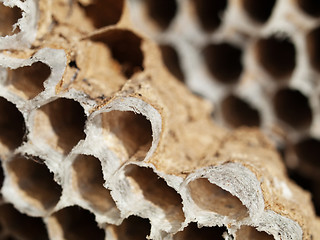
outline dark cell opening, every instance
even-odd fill
[[[105,240],[105,234],[104,230],[99,228],[92,213],[77,206],[71,206],[73,207],[68,207],[61,210],[53,214],[53,216],[58,222],[63,232],[64,238],[70,240],[86,240],[90,239],[99,240]]]
[[[218,81],[225,84],[229,84],[237,82],[239,78],[243,68],[242,62],[242,50],[236,46],[226,43],[221,43],[219,44],[211,44],[207,46],[203,49],[203,54],[205,61],[207,67],[210,72],[216,79]]]
[[[20,8],[16,7],[11,8],[6,6],[2,3],[0,3],[0,36],[4,36],[9,35],[9,36],[15,34],[19,32],[19,28],[16,28],[13,32],[13,25],[22,17],[22,13]]]
[[[222,19],[223,12],[224,12],[227,6],[227,1],[225,0],[192,0],[194,4],[196,13],[198,16],[198,18],[202,27],[205,31],[213,31],[217,29],[221,23]]]
[[[180,63],[179,57],[177,52],[174,47],[173,47],[169,45],[160,45],[161,55],[162,53],[162,59],[165,65],[169,71],[174,76],[179,80],[183,82],[184,80],[184,75],[181,68]]]
[[[56,144],[62,151],[65,154],[69,153],[71,150],[80,140],[85,138],[84,128],[86,119],[86,116],[84,110],[81,105],[77,102],[70,99],[60,98],[41,107],[40,110],[49,118],[50,124],[48,131],[53,131],[55,136],[57,137]],[[47,132],[41,133],[37,132],[41,135],[40,137],[50,144],[55,140],[48,138]]]
[[[197,224],[193,222],[191,222],[182,232],[178,232],[174,237],[173,239],[176,240],[207,240],[205,239],[223,240],[222,234],[228,230],[224,227],[217,227],[219,226],[211,227],[204,227],[198,228]]]
[[[36,62],[29,66],[23,67],[16,69],[12,70],[8,69],[8,84],[12,85],[15,89],[23,93],[24,97],[27,99],[32,99],[44,90],[43,82],[50,76],[51,70],[49,66],[41,62]]]
[[[167,219],[173,224],[181,224],[184,220],[184,214],[182,210],[182,200],[179,194],[172,188],[168,186],[166,182],[155,173],[153,171],[151,168],[147,168],[136,166],[138,165],[127,165],[125,170],[126,177],[137,184],[132,187],[137,185],[143,193],[145,199],[151,202],[155,205],[163,209],[163,210],[167,216]]]
[[[296,62],[296,51],[294,45],[289,38],[283,38],[272,36],[264,39],[260,39],[257,43],[256,47],[258,60],[264,69],[276,80],[281,80],[290,77],[295,68]]]
[[[313,68],[320,72],[320,27],[318,27],[313,30],[307,35],[307,48],[308,52],[309,60]]]
[[[152,133],[151,122],[144,116],[140,114],[136,114],[130,111],[112,111],[107,113],[103,113],[102,122],[103,120],[103,127],[117,138],[124,147],[127,153],[129,158],[134,155],[138,151],[144,151],[144,154],[139,154],[145,157],[146,153],[150,148],[152,144]]]
[[[80,193],[85,200],[87,200],[94,209],[101,212],[105,212],[116,206],[110,194],[110,191],[103,186],[104,182],[100,160],[92,156],[86,155],[79,155],[76,159],[73,164],[73,168],[76,175],[76,179],[77,183]]]
[[[149,220],[135,216],[130,216],[130,217],[124,220],[120,226],[114,228],[117,233],[118,239],[125,240],[139,240],[146,239],[146,237],[150,232],[150,231],[151,226]]]
[[[177,5],[176,0],[160,0],[162,1],[156,0],[146,0],[145,3],[147,8],[148,14],[157,24],[160,27],[164,30],[168,27],[175,16],[175,15],[177,11]]]
[[[208,179],[203,178],[199,178],[189,183],[188,186],[189,187],[191,196],[196,204],[201,208],[205,210],[214,212],[238,220],[248,216],[248,210],[237,197],[233,196],[232,194],[218,186],[208,181]]]
[[[261,122],[260,115],[258,111],[249,104],[243,100],[235,96],[231,95],[230,95],[222,101],[221,108],[223,117],[225,121],[233,127],[248,126],[250,127],[259,126]]]
[[[237,231],[236,236],[237,236],[236,239],[239,240],[249,240],[247,239],[254,240],[274,240],[274,237],[270,235],[265,232],[261,232],[257,230],[253,227],[247,226],[243,226]]]
[[[17,156],[12,160],[8,163],[9,171],[15,176],[15,180],[20,190],[26,193],[29,197],[37,200],[40,202],[44,209],[51,209],[57,204],[60,199],[62,192],[61,186],[54,181],[54,177],[45,164],[41,164],[21,156]]]
[[[34,240],[47,240],[49,239],[45,225],[41,218],[30,217],[17,211],[11,204],[5,204],[0,206],[0,222],[4,229],[6,229],[10,235],[7,239],[13,239]]]
[[[93,40],[102,42],[107,45],[110,49],[112,56],[121,66],[121,72],[126,78],[130,78],[133,74],[138,72],[143,71],[143,57],[144,59],[143,53],[141,49],[141,42],[142,44],[141,38],[136,35],[130,31],[126,30],[115,29],[106,32],[100,35],[93,37]]]
[[[320,17],[320,2],[317,0],[297,0],[298,6],[307,14],[313,17]]]
[[[116,24],[120,19],[122,15],[123,8],[124,2],[123,0],[93,0],[92,3],[87,6],[84,7],[86,15],[87,15],[92,22],[95,28],[100,28],[111,25]]]
[[[289,169],[288,173],[290,178],[295,181],[295,183],[302,187],[303,188],[308,191],[312,194],[312,201],[314,205],[317,216],[320,216],[320,190],[319,186],[320,182],[318,179],[318,181],[314,179],[311,178],[308,173],[299,172],[299,169],[293,170],[294,169]]]
[[[306,162],[315,166],[320,167],[320,141],[316,139],[312,138],[307,138],[305,139],[304,139],[295,145],[294,149],[300,161]]]
[[[303,95],[300,91],[286,88],[278,91],[275,95],[273,100],[274,108],[277,117],[284,122],[295,129],[299,130],[307,128],[311,125],[312,119],[312,111],[310,107],[308,99]]]
[[[23,141],[23,139],[25,132],[25,124],[24,119],[22,113],[18,110],[14,104],[8,101],[4,98],[0,97],[0,139],[1,143],[8,147],[11,150],[13,150],[21,145]]]
[[[248,15],[254,20],[260,23],[263,23],[267,21],[271,15],[272,13],[272,11],[276,2],[276,0],[262,0],[258,1],[254,0],[243,0],[243,6]]]

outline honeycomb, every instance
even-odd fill
[[[214,118],[220,125],[233,129],[243,126],[258,127],[271,138],[284,158],[290,177],[304,188],[312,192],[313,201],[318,215],[320,214],[320,188],[319,159],[320,155],[319,100],[319,84],[320,62],[319,58],[320,22],[320,2],[315,0],[264,0],[260,1],[248,0],[191,0],[187,1],[177,0],[158,1],[154,0],[129,0],[134,13],[131,18],[145,34],[157,41],[161,48],[162,58],[168,70],[177,78],[183,82],[195,93],[207,98],[215,104]]]
[[[78,240],[93,239],[102,240],[163,239],[167,240],[194,239],[262,239],[269,240],[320,239],[320,220],[316,215],[309,193],[292,182],[288,177],[286,168],[271,141],[257,129],[245,127],[231,131],[212,122],[212,104],[192,93],[166,70],[161,60],[163,58],[174,75],[182,80],[189,81],[190,76],[177,63],[179,56],[169,43],[159,47],[137,28],[133,18],[151,15],[157,25],[146,21],[150,28],[157,26],[156,31],[170,28],[179,6],[172,1],[129,2],[122,0],[0,0],[0,157],[1,161],[0,174],[1,193],[0,202],[0,239],[38,240],[36,239]],[[235,59],[243,55],[241,48],[222,43],[209,44],[204,58],[213,66],[211,70],[231,84],[242,74],[242,62]],[[244,103],[238,100],[237,92],[233,92],[225,102],[225,110],[231,120],[241,126],[242,120],[232,118],[240,108],[253,117],[248,125],[253,126],[265,120]],[[195,1],[195,7],[188,9],[202,16],[203,28],[208,31],[217,30],[222,23],[219,13],[211,23],[205,1]],[[279,113],[287,117],[285,105],[287,97],[300,98],[299,91],[285,89],[279,97]],[[310,124],[312,119],[288,119],[299,126]],[[232,55],[233,68],[230,72],[224,66],[230,61],[225,58],[225,51]],[[226,3],[217,1],[212,5],[220,11],[226,8]],[[274,75],[287,75],[282,70],[276,69]],[[286,45],[279,50],[290,51],[292,45]],[[148,14],[135,12],[143,9],[147,6]],[[260,45],[269,45],[270,41],[261,40]],[[222,83],[220,94],[224,93],[226,83]]]

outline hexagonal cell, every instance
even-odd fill
[[[146,238],[150,231],[151,226],[149,220],[135,216],[130,216],[130,217],[124,220],[120,226],[111,226],[112,230],[111,230],[116,237],[115,239],[120,240],[135,240],[148,239]]]
[[[308,98],[299,91],[293,89],[285,88],[278,91],[275,95],[273,100],[274,110],[277,117],[288,125],[295,129],[300,130],[308,128],[311,124],[312,120],[312,111],[309,104]]]
[[[254,240],[274,240],[275,238],[265,232],[258,231],[258,230],[253,227],[247,226],[242,226],[236,233],[236,239],[239,240],[249,240],[247,239]]]
[[[87,210],[83,209],[78,206],[70,206],[72,207],[67,207],[60,210],[50,217],[55,219],[61,229],[64,239],[73,240],[89,240],[87,239],[104,240],[105,238],[105,234],[104,230],[99,228],[93,214]]]
[[[279,37],[274,35],[269,37],[258,40],[256,44],[256,52],[258,61],[268,74],[273,77],[276,81],[284,79],[289,78],[294,70],[296,65],[296,51],[295,46],[292,42],[289,37]]]
[[[242,50],[236,46],[232,45],[228,43],[219,43],[217,44],[211,44],[207,46],[203,49],[203,54],[206,65],[209,71],[220,83],[229,84],[237,82],[241,74],[243,69],[242,60]]]
[[[154,20],[157,25],[164,30],[165,29],[169,26],[176,14],[177,10],[177,5],[176,0],[160,0],[162,1],[154,0],[145,0],[146,9],[149,16],[152,20]]]
[[[92,40],[101,42],[107,45],[111,52],[113,58],[120,64],[120,68],[121,72],[125,77],[129,79],[133,74],[138,72],[143,71],[143,59],[144,57],[141,48],[142,39],[132,32],[128,30],[113,29],[91,38],[94,39]]]
[[[123,0],[94,0],[88,5],[83,7],[87,16],[91,21],[95,28],[101,28],[107,26],[116,24],[120,19],[122,15],[123,10],[124,2]]]
[[[220,25],[222,20],[223,12],[226,10],[227,6],[227,0],[214,0],[216,1],[208,0],[192,0],[193,5],[194,3],[196,13],[199,20],[202,28],[206,31],[213,31],[217,29]]]
[[[320,2],[317,0],[297,0],[297,3],[300,8],[307,14],[312,17],[320,17]]]
[[[83,107],[77,102],[71,99],[60,98],[42,106],[35,115],[34,134],[35,137],[42,140],[49,145],[55,149],[55,150],[64,154],[68,154],[72,149],[80,140],[85,138],[84,128],[86,119],[86,116]]]
[[[318,139],[312,138],[306,138],[298,142],[294,147],[294,149],[300,161],[308,163],[315,166],[320,167],[320,158],[319,160],[320,152],[320,142]]]
[[[204,178],[200,178],[190,182],[188,185],[190,192],[190,194],[193,200],[200,208],[205,210],[214,212],[224,216],[227,216],[234,219],[239,220],[243,218],[248,216],[248,210],[237,197],[233,196],[232,194],[216,185],[208,181],[209,180]]]
[[[233,127],[248,126],[252,127],[255,126],[260,126],[261,121],[259,111],[250,105],[250,104],[243,100],[233,95],[230,95],[224,99],[221,104],[221,109],[222,115],[224,119],[229,125]]]
[[[90,203],[91,207],[95,210],[101,212],[106,212],[111,209],[116,207],[114,202],[110,194],[110,191],[103,186],[104,182],[105,182],[103,178],[102,169],[100,161],[96,158],[92,156],[86,155],[79,155],[74,161],[72,166],[73,166],[74,171],[78,188],[83,198]]]
[[[160,45],[161,55],[162,55],[162,59],[165,65],[169,71],[174,76],[179,80],[183,82],[185,78],[184,79],[184,74],[181,68],[180,63],[179,56],[177,52],[173,46],[162,44],[164,45]]]
[[[13,26],[22,16],[22,12],[20,8],[16,7],[11,8],[6,6],[1,2],[0,3],[0,36],[12,35],[17,33],[19,32],[19,28],[14,29]]]
[[[307,35],[307,48],[308,52],[309,60],[313,68],[320,72],[320,43],[319,45],[320,39],[320,27],[318,27],[314,29]]]
[[[259,23],[264,23],[268,20],[272,13],[276,0],[263,0],[259,1],[251,0],[242,0],[242,2],[244,9],[249,16],[251,18],[255,21]]]
[[[17,211],[11,204],[5,204],[0,206],[0,221],[1,225],[5,230],[7,235],[5,239],[33,240],[45,240],[49,239],[47,231],[44,223],[41,218],[30,217]]]
[[[25,125],[24,118],[21,112],[17,109],[15,105],[4,98],[0,96],[0,146],[2,145],[9,150],[13,150],[18,147],[22,144],[25,132]],[[1,151],[4,152],[4,150]]]
[[[55,182],[53,174],[49,170],[45,165],[23,157],[21,156],[16,156],[11,160],[7,163],[9,175],[10,173],[13,178],[13,181],[21,191],[27,195],[30,200],[34,200],[40,203],[42,207],[46,210],[52,209],[57,204],[60,199],[62,191],[61,187]]]
[[[182,201],[181,197],[173,188],[169,187],[165,181],[160,177],[150,168],[140,167],[134,164],[130,164],[125,167],[125,175],[133,190],[134,191],[143,194],[144,198],[148,201],[154,205],[162,209],[166,215],[166,219],[173,225],[179,225],[183,222],[185,218],[182,209]]]
[[[43,82],[50,76],[51,70],[49,66],[43,63],[38,61],[29,66],[22,67],[17,69],[12,69],[12,70],[8,68],[8,78],[6,84],[11,85],[18,93],[20,95],[24,98],[29,100],[35,97],[44,90]]]
[[[210,239],[221,240],[225,239],[222,236],[224,232],[227,232],[227,229],[224,227],[217,227],[219,226],[211,227],[204,227],[198,228],[197,224],[195,222],[191,222],[184,230],[174,235],[173,239],[176,240],[201,240]]]
[[[143,160],[146,155],[152,144],[152,130],[150,121],[144,116],[140,114],[136,114],[130,111],[110,111],[112,112],[102,113],[102,120],[103,126],[107,134],[111,134],[119,148],[119,145],[123,146],[123,153],[128,160],[132,156],[139,152],[140,159]]]

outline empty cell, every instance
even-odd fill
[[[217,44],[211,44],[207,46],[203,49],[203,55],[207,68],[210,72],[216,79],[218,81],[225,84],[229,84],[237,82],[241,74],[243,69],[242,60],[242,50],[235,46],[228,43],[221,43]]]
[[[309,60],[313,68],[317,70],[319,73],[320,69],[320,27],[318,27],[314,29],[307,35],[307,42],[306,40],[308,53]]]
[[[48,210],[53,208],[57,204],[60,199],[62,190],[60,186],[54,180],[54,176],[45,165],[23,157],[21,156],[17,156],[8,163],[8,168],[9,174],[11,174],[15,183],[16,183],[18,188],[23,192],[31,199],[37,200],[41,204],[44,209]]]
[[[124,220],[120,226],[116,226],[114,227],[114,231],[117,235],[117,239],[122,240],[139,240],[146,239],[147,235],[149,235],[151,226],[149,220],[135,216],[130,216],[130,217]]]
[[[2,188],[5,176],[4,177],[4,172],[2,166],[2,162],[1,164],[2,161],[0,157],[0,190]],[[1,225],[0,227],[1,229]]]
[[[14,104],[8,101],[4,98],[0,96],[0,143],[1,143],[11,150],[13,150],[18,147],[22,144],[25,132],[25,125],[24,118],[22,114],[16,107]]]
[[[102,42],[107,45],[111,52],[113,59],[119,63],[121,68],[121,72],[125,77],[129,79],[133,74],[138,72],[143,71],[143,59],[144,57],[141,48],[142,39],[132,32],[128,30],[113,29],[103,33],[92,38],[94,39],[92,40]]]
[[[315,179],[313,179],[313,176],[307,171],[303,171],[302,169],[304,168],[298,168],[296,169],[288,169],[288,173],[290,178],[291,179],[297,184],[305,190],[311,193],[312,200],[317,216],[320,216],[320,195],[319,184],[319,180]],[[299,160],[304,161],[304,158]],[[317,156],[313,157],[316,158],[316,157]],[[317,167],[314,168],[317,169]]]
[[[222,21],[223,14],[227,7],[227,0],[192,0],[193,3],[195,7],[195,13],[196,13],[199,20],[202,28],[206,31],[213,31],[217,29],[220,25]]]
[[[83,198],[90,203],[91,207],[96,210],[101,212],[105,212],[116,206],[110,194],[110,191],[103,186],[104,182],[101,164],[99,160],[93,156],[85,155],[80,155],[74,160],[73,166],[74,172],[76,176],[76,180],[79,191]]]
[[[116,144],[121,144],[124,148],[126,156],[130,158],[132,156],[139,151],[142,154],[139,154],[143,159],[146,155],[152,144],[152,132],[151,123],[144,115],[135,113],[130,111],[113,111],[102,114],[102,120],[104,129],[116,139],[118,143]]]
[[[105,240],[105,234],[104,230],[99,228],[93,214],[87,210],[83,209],[78,206],[70,206],[72,207],[67,207],[53,214],[52,217],[56,219],[63,233],[64,239],[73,240],[87,240],[91,239],[98,240]]]
[[[149,16],[152,19],[157,23],[157,25],[163,29],[166,29],[170,24],[174,18],[176,14],[177,10],[177,5],[176,0],[160,0],[162,1],[154,0],[145,0],[146,9]]]
[[[72,149],[80,140],[85,138],[84,128],[86,119],[86,116],[83,107],[77,102],[71,99],[60,98],[43,106],[39,109],[38,115],[35,117],[36,121],[34,131],[38,138],[44,140],[48,144],[55,148],[58,151],[64,154],[68,154]]]
[[[137,192],[141,192],[146,200],[150,202],[154,205],[160,208],[164,211],[166,215],[166,219],[174,225],[178,225],[185,220],[184,215],[182,208],[182,200],[180,195],[172,188],[168,186],[166,182],[155,173],[153,171],[151,168],[146,168],[131,164],[126,166],[125,170],[125,174],[128,180],[132,187],[133,191]]]
[[[249,240],[247,239],[254,240],[274,240],[274,237],[270,235],[265,232],[262,232],[257,230],[253,227],[247,226],[242,226],[236,233],[236,239],[239,240]]]
[[[87,16],[91,21],[95,28],[101,28],[107,26],[116,24],[120,19],[122,15],[123,8],[124,2],[123,0],[93,0],[92,3],[87,6],[83,7]]]
[[[195,222],[191,222],[182,232],[178,232],[174,237],[173,239],[176,240],[207,240],[211,239],[218,240],[223,240],[222,234],[228,230],[224,227],[217,227],[219,226],[211,227],[204,227],[198,228],[197,224]]]
[[[13,88],[20,92],[23,96],[25,98],[29,100],[35,97],[44,90],[43,82],[50,76],[51,70],[49,66],[41,62],[34,62],[31,66],[27,66],[12,70],[8,68],[8,77],[7,84],[13,86]]]
[[[278,91],[275,95],[273,100],[274,110],[277,117],[288,125],[295,129],[299,130],[307,128],[311,125],[312,119],[312,111],[309,104],[307,97],[303,95],[300,91],[287,88],[285,88]]]
[[[4,204],[0,206],[0,222],[3,227],[9,235],[7,239],[31,240],[45,240],[49,239],[45,225],[41,218],[30,217],[17,211],[11,204]]]
[[[315,166],[320,167],[320,158],[319,160],[320,152],[320,142],[318,139],[312,138],[306,138],[297,143],[294,147],[294,149],[301,163],[305,162],[311,164]]]
[[[239,220],[243,218],[248,216],[248,210],[237,197],[233,196],[232,194],[216,185],[209,182],[208,179],[200,178],[190,182],[188,185],[192,199],[198,206],[204,210],[214,212],[224,216],[227,216],[234,219]]]
[[[296,50],[294,45],[290,39],[285,37],[269,36],[271,37],[261,39],[257,41],[256,48],[256,52],[258,60],[261,65],[265,70],[271,76],[276,80],[281,80],[290,77],[295,68],[296,64]]]
[[[297,0],[297,3],[300,8],[307,14],[313,17],[320,17],[320,2],[317,0]]]
[[[252,127],[255,126],[260,126],[261,121],[259,111],[250,105],[250,104],[243,100],[235,96],[231,95],[230,95],[223,100],[221,104],[221,109],[222,115],[224,119],[227,123],[233,127],[248,126]]]
[[[162,59],[165,65],[171,74],[173,75],[179,80],[183,82],[184,82],[184,74],[182,71],[180,64],[179,56],[177,52],[173,46],[169,45],[160,45],[161,55],[162,55]]]
[[[260,23],[263,23],[267,21],[271,15],[275,4],[276,2],[276,0],[262,0],[258,1],[252,0],[242,0],[244,9],[249,16],[250,17],[254,20]]]
[[[22,17],[22,13],[20,8],[16,7],[11,8],[6,6],[2,3],[0,1],[0,36],[12,35],[17,33],[18,31],[19,33],[19,28],[14,29],[13,25]]]

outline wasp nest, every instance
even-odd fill
[[[224,126],[234,128],[242,126],[259,127],[272,138],[277,147],[283,153],[290,176],[299,184],[313,193],[313,200],[318,215],[320,215],[320,160],[319,91],[320,61],[320,3],[316,0],[264,0],[260,1],[248,0],[168,0],[164,1],[148,0],[129,0],[134,13],[132,18],[139,28],[157,41],[161,47],[163,60],[171,73],[189,86],[191,90],[211,100],[216,106],[214,117],[216,121]]]
[[[320,222],[314,212],[310,195],[289,180],[285,168],[273,146],[258,130],[246,128],[230,131],[215,125],[211,119],[211,104],[193,95],[167,72],[160,61],[161,54],[156,45],[137,31],[131,21],[131,13],[135,13],[137,7],[121,0],[80,0],[76,1],[60,0],[1,0],[0,53],[0,153],[2,168],[0,218],[0,239],[64,239],[68,240],[101,239],[212,239],[274,239],[279,240],[320,239]],[[243,67],[234,59],[242,53],[238,48],[223,43],[208,47],[207,53],[216,52],[221,60],[211,60],[216,69],[233,81],[234,71],[226,71],[221,64],[226,63],[224,51],[233,53],[234,68]],[[153,1],[148,1],[147,5],[162,28],[168,27],[175,11],[166,12]],[[161,47],[164,51],[176,58],[171,48]],[[197,7],[198,11],[206,12],[206,8]],[[259,47],[261,52],[269,47]],[[259,44],[270,44],[268,40]],[[215,26],[220,24],[217,17]],[[204,28],[212,28],[211,23]]]

